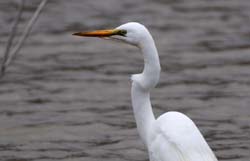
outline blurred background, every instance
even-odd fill
[[[0,81],[0,161],[50,161],[54,160],[73,161],[148,161],[147,153],[138,135],[132,111],[130,96],[130,74],[141,73],[143,66],[143,61],[142,57],[137,49],[124,44],[114,43],[96,38],[83,38],[71,36],[73,32],[97,29],[113,28],[130,21],[137,21],[148,27],[154,37],[160,56],[162,68],[162,73],[159,85],[152,92],[151,96],[155,115],[158,116],[167,111],[180,111],[189,116],[197,125],[220,161],[250,161],[250,0],[126,0],[122,1],[112,0],[49,0],[22,49],[7,70],[5,75]],[[17,11],[18,5],[17,0],[0,0],[0,54],[2,58],[12,23]],[[19,28],[19,35],[39,4],[40,0],[26,0],[24,11]]]

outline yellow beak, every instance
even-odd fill
[[[124,36],[125,33],[126,35],[126,31],[125,30],[113,29],[110,29],[106,30],[100,30],[85,32],[78,32],[73,34],[73,35],[87,37],[107,37],[115,35],[119,35]]]

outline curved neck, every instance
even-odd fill
[[[140,74],[134,75],[132,76],[132,80],[133,80],[131,93],[133,110],[139,134],[145,144],[147,145],[148,135],[152,124],[155,120],[155,118],[152,109],[150,98],[150,90],[155,87],[158,82],[160,75],[160,65],[158,53],[153,40],[151,36],[149,36],[149,38],[144,40],[139,46],[143,55],[144,59],[144,69],[142,73]]]
[[[144,68],[142,73],[141,74],[141,79],[140,83],[144,88],[149,90],[155,87],[156,86],[158,82],[160,77],[160,73],[161,69],[160,64],[158,53],[153,39],[150,34],[150,36],[149,38],[144,40],[139,47],[143,55],[144,61]]]

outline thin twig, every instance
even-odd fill
[[[7,44],[4,52],[4,56],[2,62],[1,70],[1,74],[0,77],[2,77],[4,75],[5,67],[4,65],[7,60],[9,56],[11,45],[12,47],[13,40],[17,32],[17,28],[22,14],[23,13],[24,1],[25,0],[20,0],[19,3],[18,13],[17,14],[12,26],[10,34],[8,38]]]
[[[10,51],[9,57],[2,65],[2,73],[4,73],[4,72],[7,67],[11,62],[16,55],[19,51],[23,44],[25,40],[29,34],[32,28],[32,27],[36,21],[41,12],[48,0],[42,0],[32,17],[25,28],[25,29],[20,39],[17,44],[12,51],[11,53]]]

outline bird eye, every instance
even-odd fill
[[[126,30],[119,30],[119,33],[117,33],[121,36],[126,36],[127,32]]]

